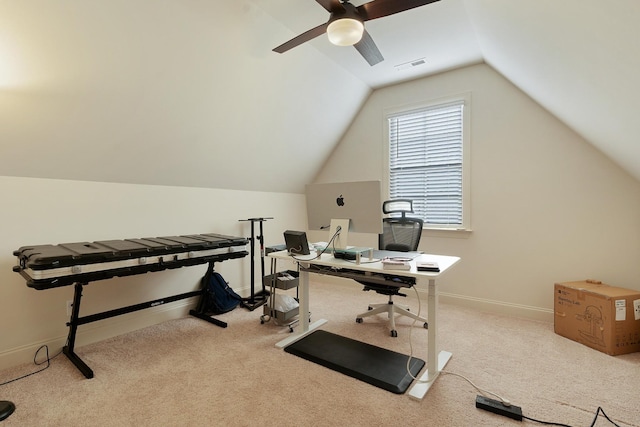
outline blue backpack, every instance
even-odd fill
[[[219,273],[213,271],[207,273],[203,278],[203,284],[204,292],[203,296],[204,300],[202,306],[202,311],[208,314],[220,314],[228,312],[236,308],[240,303],[242,299],[229,285]]]

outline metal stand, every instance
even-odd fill
[[[71,316],[70,320],[67,324],[69,331],[67,343],[63,348],[63,352],[69,359],[84,375],[87,379],[94,378],[93,370],[76,354],[74,350],[78,326],[116,316],[172,302],[191,297],[202,296],[205,291],[204,287],[197,291],[193,291],[172,296],[103,312],[81,317],[79,315],[83,288],[89,282],[76,282],[74,285],[74,296]],[[221,327],[227,327],[227,323],[220,321],[204,314],[198,306],[198,309],[190,311],[190,314]],[[210,262],[208,267],[213,270],[213,262]]]
[[[251,221],[251,248],[250,252],[251,264],[251,292],[250,297],[244,298],[241,302],[241,306],[251,311],[265,304],[268,300],[269,293],[267,292],[262,279],[265,275],[265,255],[263,229],[263,222],[269,219],[274,219],[271,217],[263,217],[259,218],[251,218],[239,221]],[[260,244],[261,268],[261,290],[256,293],[255,289],[255,223],[259,223],[259,234],[257,238]]]

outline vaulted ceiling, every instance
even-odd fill
[[[315,0],[246,0],[240,1],[164,0],[137,2],[114,0],[106,2],[28,0],[0,3],[0,175],[269,191],[299,192],[312,180],[373,89],[484,61],[640,180],[640,121],[634,118],[639,95],[640,53],[636,45],[640,35],[640,3],[635,0],[445,0],[366,23],[366,27],[386,60],[372,67],[351,47],[335,47],[322,36],[282,54],[273,53],[272,48],[328,19],[328,14]]]

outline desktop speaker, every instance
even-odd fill
[[[288,230],[284,232],[285,244],[287,249],[290,254],[295,255],[309,255],[310,253],[307,237],[305,232]]]

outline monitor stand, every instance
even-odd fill
[[[331,219],[329,238],[336,236],[330,248],[335,258],[346,259],[346,260],[355,261],[356,264],[360,264],[362,258],[368,257],[370,263],[373,261],[373,248],[357,247],[348,247],[348,236],[350,221],[350,219]],[[341,231],[337,232],[338,228]]]

